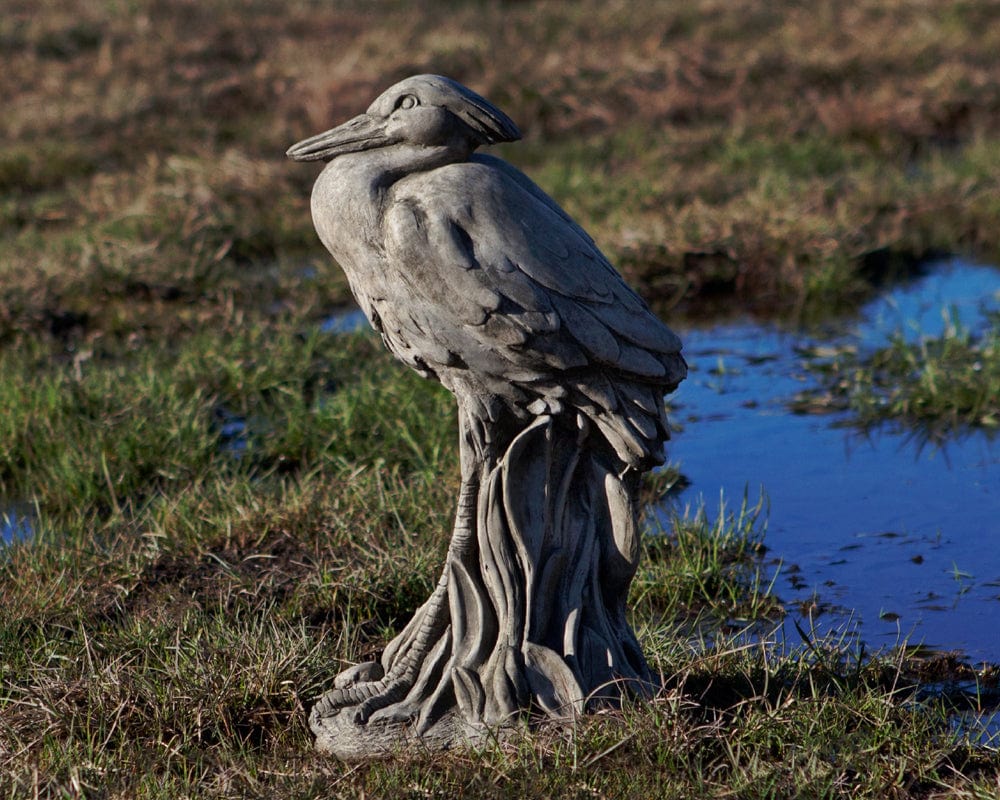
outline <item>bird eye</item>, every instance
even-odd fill
[[[409,109],[419,105],[419,99],[413,95],[404,95],[397,100],[396,105],[396,109]]]

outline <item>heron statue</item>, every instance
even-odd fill
[[[345,273],[362,311],[394,357],[453,392],[458,406],[461,482],[452,536],[443,573],[430,597],[377,660],[342,671],[312,709],[310,720],[319,748],[349,759],[373,756],[412,743],[449,748],[537,718],[559,719],[648,696],[659,688],[626,617],[626,597],[639,560],[637,493],[643,472],[663,462],[668,430],[663,398],[687,375],[679,339],[628,286],[586,232],[525,174],[499,158],[475,152],[480,146],[519,140],[520,130],[501,110],[457,81],[434,75],[416,75],[389,87],[362,115],[294,145],[286,153],[293,160],[327,162],[311,193],[312,219],[321,240]]]

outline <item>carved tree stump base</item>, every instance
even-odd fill
[[[634,495],[637,475],[618,475],[609,456],[594,449],[583,416],[539,416],[505,441],[484,438],[487,427],[471,415],[462,414],[462,482],[454,532],[443,573],[434,592],[376,662],[362,663],[342,672],[314,708],[309,720],[319,749],[349,760],[390,755],[398,750],[475,746],[503,736],[533,718],[563,724],[586,711],[620,707],[623,701],[652,696],[658,688],[625,615],[625,600],[640,556]]]
[[[318,751],[348,762],[385,759],[434,751],[477,749],[514,740],[529,729],[527,720],[516,719],[504,724],[490,726],[484,723],[469,723],[458,710],[452,710],[427,730],[418,734],[413,724],[408,722],[376,719],[363,724],[356,723],[350,713],[340,713],[333,716],[322,716],[314,710],[309,719],[310,728],[316,738],[315,746]],[[549,726],[569,725],[570,718],[561,721],[539,716],[536,725]]]

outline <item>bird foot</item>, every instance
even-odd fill
[[[403,701],[376,711],[370,716],[368,721],[372,723],[388,723],[409,724],[415,721],[419,716],[421,709],[421,704]]]
[[[333,684],[335,689],[343,689],[363,683],[373,683],[384,678],[385,672],[381,663],[376,661],[369,661],[359,663],[343,671],[336,676]]]
[[[346,707],[359,705],[372,696],[376,696],[385,691],[385,670],[379,662],[370,661],[357,664],[338,674],[334,680],[334,687],[323,694],[315,703],[313,713],[319,717],[329,717],[337,714]]]

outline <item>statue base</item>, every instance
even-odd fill
[[[331,716],[320,715],[314,708],[308,724],[316,738],[315,746],[318,751],[348,762],[384,759],[430,752],[459,749],[474,749],[505,741],[526,730],[526,724],[513,721],[509,724],[493,726],[467,722],[459,711],[449,712],[428,729],[418,734],[411,720],[372,719],[362,724],[355,722],[350,708]]]
[[[428,751],[487,744],[540,720],[562,728],[578,715],[653,696],[659,689],[626,617],[625,600],[641,553],[634,501],[638,474],[619,475],[611,456],[591,448],[585,419],[541,416],[503,443],[481,438],[485,425],[468,422],[462,426],[462,474],[455,529],[443,573],[433,593],[377,660],[356,665],[338,675],[331,690],[318,699],[309,719],[319,749],[347,760],[389,756],[404,750]]]

